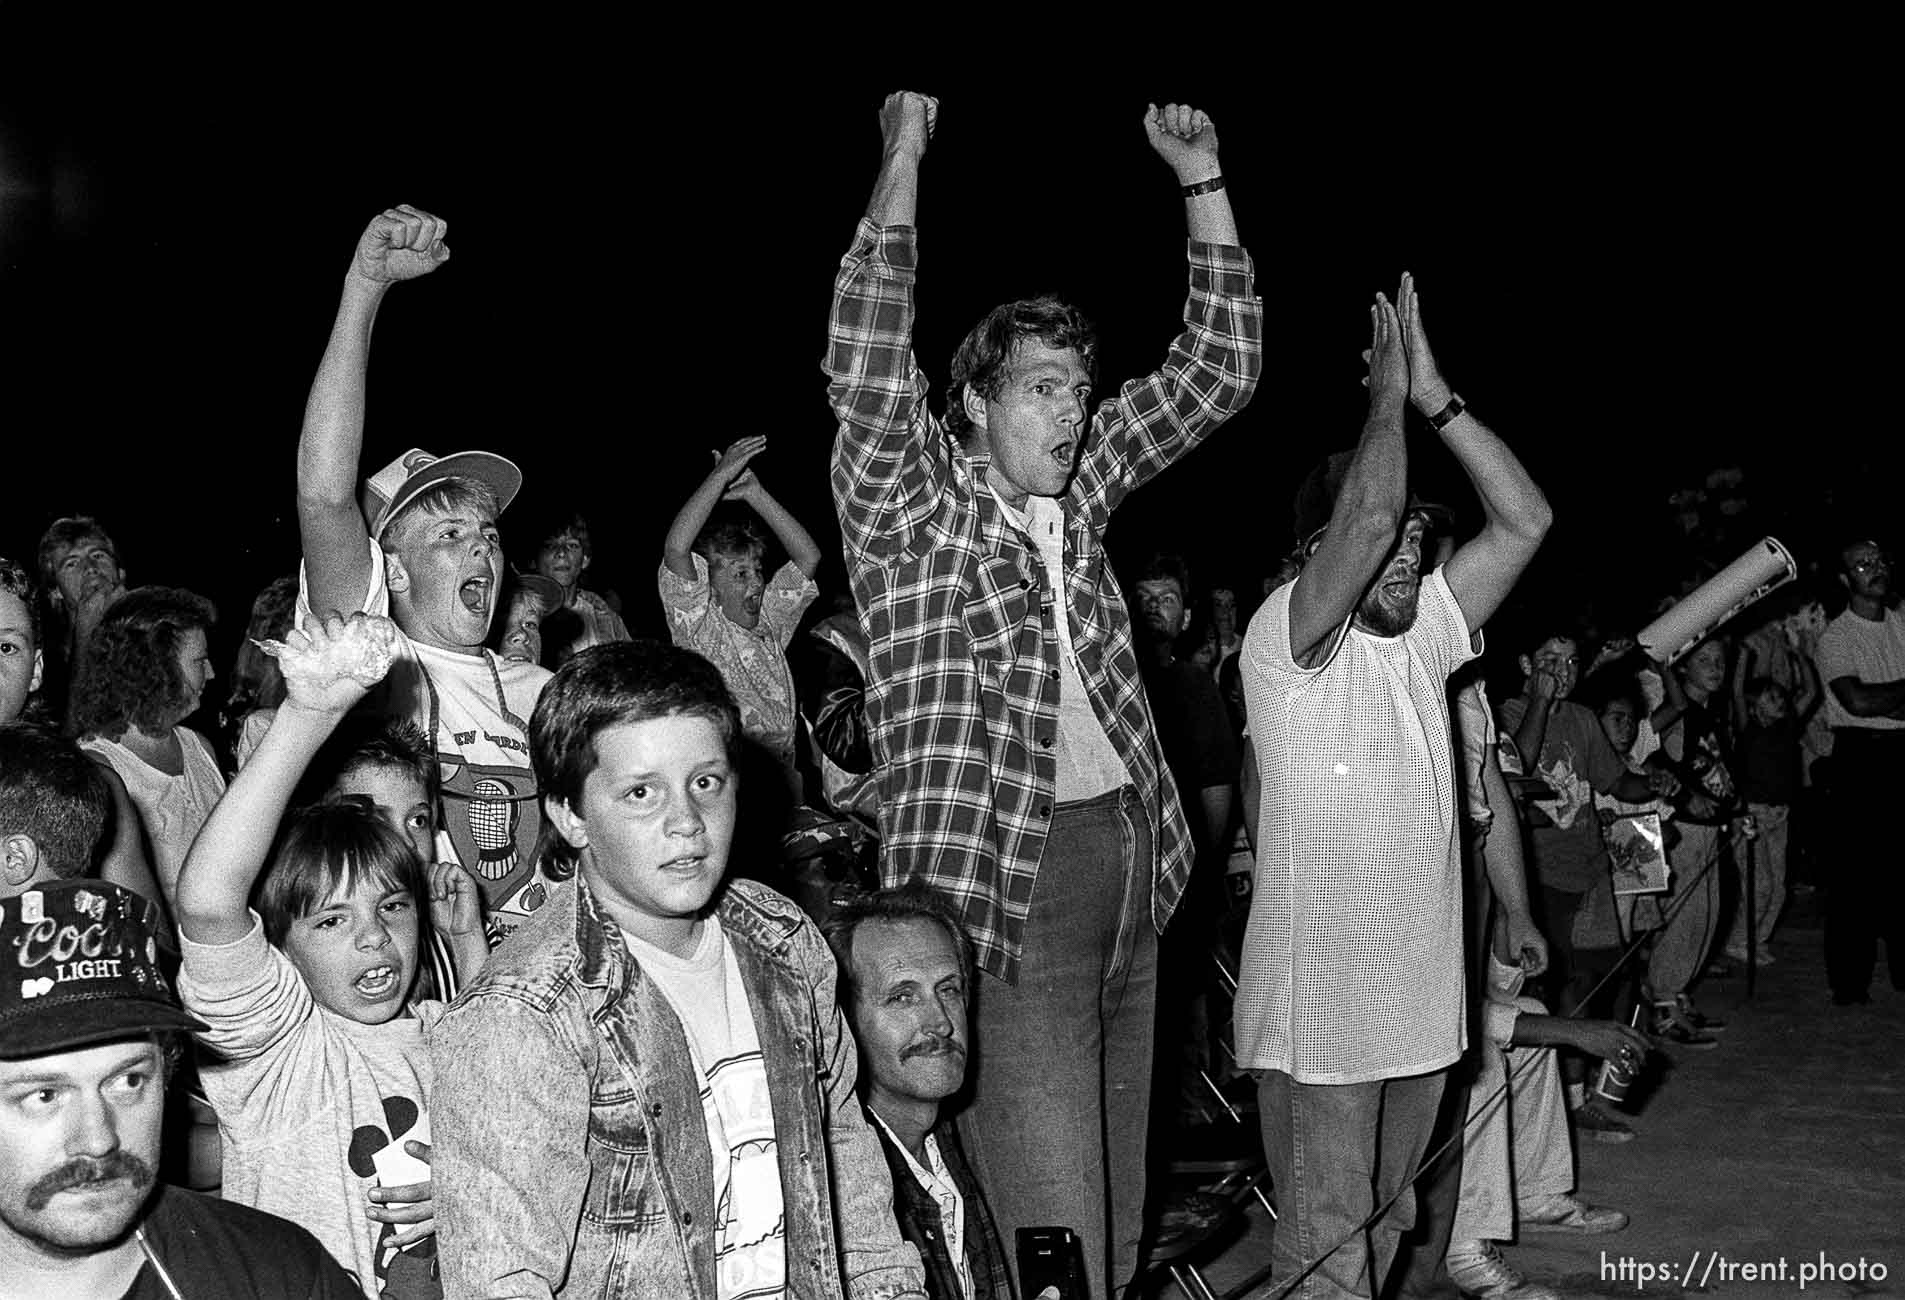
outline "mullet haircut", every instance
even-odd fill
[[[500,516],[501,506],[494,489],[484,482],[465,476],[450,476],[428,487],[401,508],[385,525],[379,545],[388,553],[394,553],[410,540],[410,535],[420,521],[465,512],[494,521]]]
[[[737,759],[741,729],[738,711],[718,671],[706,658],[666,642],[644,639],[595,646],[570,658],[555,673],[542,692],[529,723],[532,764],[542,798],[579,808],[584,784],[600,762],[595,740],[609,727],[677,715],[705,717],[716,725],[731,763]],[[538,850],[546,872],[555,880],[572,877],[581,854],[544,817]]]
[[[320,802],[289,814],[281,829],[271,864],[254,888],[252,903],[261,916],[267,941],[281,949],[292,924],[337,897],[354,893],[366,884],[409,895],[417,905],[421,937],[427,911],[425,871],[408,841],[354,800]]]
[[[950,938],[961,973],[970,981],[974,972],[971,944],[958,913],[916,875],[901,886],[859,894],[835,908],[822,929],[839,965],[842,1004],[850,1007],[861,991],[853,955],[854,938],[862,925],[872,921],[896,923],[922,919],[939,925]]]
[[[16,723],[0,727],[0,836],[24,834],[35,841],[47,869],[61,880],[89,874],[94,850],[105,828],[110,800],[106,780],[94,763],[71,741],[32,724]]]
[[[1097,378],[1098,346],[1095,327],[1078,309],[1051,295],[1005,303],[991,310],[966,337],[953,356],[945,427],[952,436],[965,439],[974,427],[965,412],[963,398],[966,389],[987,400],[996,399],[1003,390],[1023,342],[1035,339],[1051,349],[1074,349],[1094,386]]]

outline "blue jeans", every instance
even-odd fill
[[[1157,936],[1150,920],[1151,838],[1142,802],[1128,786],[1094,799],[1057,806],[1034,886],[1016,986],[988,977],[977,991],[975,1096],[963,1119],[969,1155],[1009,1251],[1019,1227],[1067,1226],[1078,1233],[1093,1297],[1115,1297],[1136,1275],[1145,1191],[1144,1167],[1156,996]]]
[[[1282,1071],[1256,1071],[1265,1152],[1279,1216],[1273,1239],[1273,1278],[1281,1288],[1328,1251],[1293,1294],[1294,1300],[1368,1300],[1379,1293],[1402,1238],[1415,1224],[1415,1188],[1407,1188],[1367,1231],[1361,1224],[1414,1173],[1426,1150],[1448,1071],[1358,1084],[1318,1085],[1298,1083]]]

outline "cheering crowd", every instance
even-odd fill
[[[621,1297],[997,1300],[1139,1295],[1158,1230],[1170,1147],[1206,1091],[1257,1113],[1279,1295],[1547,1297],[1499,1249],[1521,1231],[1616,1232],[1627,1216],[1578,1196],[1569,1140],[1632,1141],[1618,1103],[1651,1054],[1721,1046],[1692,994],[1711,963],[1767,962],[1801,841],[1834,862],[1826,944],[1834,1002],[1865,1002],[1882,938],[1894,986],[1905,987],[1898,889],[1809,805],[1828,754],[1837,804],[1874,816],[1905,755],[1905,637],[1882,549],[1862,539],[1842,552],[1844,612],[1830,622],[1808,591],[1664,664],[1561,619],[1524,621],[1493,642],[1498,707],[1481,679],[1483,636],[1550,530],[1551,507],[1512,449],[1444,379],[1412,277],[1371,305],[1365,424],[1299,488],[1290,536],[1266,524],[1261,591],[1199,590],[1177,556],[1154,555],[1124,584],[1105,543],[1113,510],[1247,406],[1262,372],[1263,308],[1224,185],[1215,124],[1189,105],[1149,106],[1142,129],[1182,193],[1189,281],[1181,328],[1154,372],[1101,390],[1093,324],[1056,297],[1002,303],[969,330],[936,403],[912,351],[922,184],[938,102],[899,92],[882,106],[879,175],[836,277],[823,362],[836,426],[830,479],[850,590],[817,607],[824,535],[769,490],[758,435],[723,448],[665,531],[655,582],[669,641],[632,638],[616,602],[584,585],[594,556],[588,522],[492,449],[362,460],[373,325],[393,288],[445,268],[448,223],[407,205],[373,217],[355,246],[295,449],[296,571],[260,592],[231,671],[211,659],[214,610],[185,573],[132,589],[105,520],[60,518],[28,561],[0,565],[0,1296]],[[1409,428],[1472,485],[1480,528],[1411,489]],[[1648,888],[1619,889],[1614,854],[1639,834],[1669,866]],[[228,676],[217,735],[186,726]],[[525,534],[509,527],[517,496],[540,503]]]

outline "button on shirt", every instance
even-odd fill
[[[937,1206],[947,1252],[953,1264],[964,1300],[973,1300],[974,1284],[970,1263],[965,1250],[965,1202],[942,1157],[935,1137],[929,1132],[923,1141],[928,1163],[923,1167],[880,1115],[869,1107],[866,1114],[885,1132],[917,1182],[933,1199]]]
[[[1060,638],[1043,606],[1032,555],[986,485],[989,456],[963,448],[926,407],[927,385],[911,354],[917,234],[911,226],[879,227],[863,219],[837,276],[826,365],[838,426],[831,477],[853,591],[871,647],[867,716],[880,781],[884,876],[895,882],[915,873],[960,908],[982,969],[1015,981],[1025,921],[1058,787]],[[1124,385],[1095,411],[1081,460],[1064,497],[1062,600],[1084,693],[1146,808],[1157,850],[1151,865],[1153,924],[1163,929],[1189,876],[1193,850],[1174,783],[1164,771],[1132,644],[1129,616],[1101,542],[1112,512],[1127,494],[1181,457],[1247,402],[1260,374],[1262,311],[1243,249],[1192,242],[1186,323],[1157,372]]]
[[[1241,964],[1234,1023],[1241,1066],[1283,1071],[1302,1083],[1347,1084],[1419,1074],[1450,1065],[1465,1048],[1461,882],[1446,684],[1451,671],[1474,656],[1467,624],[1440,571],[1422,580],[1417,620],[1405,634],[1385,639],[1349,626],[1321,666],[1302,668],[1292,659],[1289,636],[1290,583],[1270,596],[1247,629],[1241,671],[1263,796],[1258,829],[1257,875]]]

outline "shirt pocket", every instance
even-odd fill
[[[1040,625],[1032,616],[1041,597],[1036,579],[1011,558],[991,557],[979,559],[974,565],[962,614],[973,660],[987,672],[994,684],[1002,684],[1021,656],[1037,656],[1040,650]]]
[[[637,1091],[618,1082],[612,1087],[599,1087],[591,1096],[588,1144],[591,1172],[582,1212],[585,1221],[607,1229],[649,1226],[665,1218],[666,1208],[654,1166],[653,1135]]]

